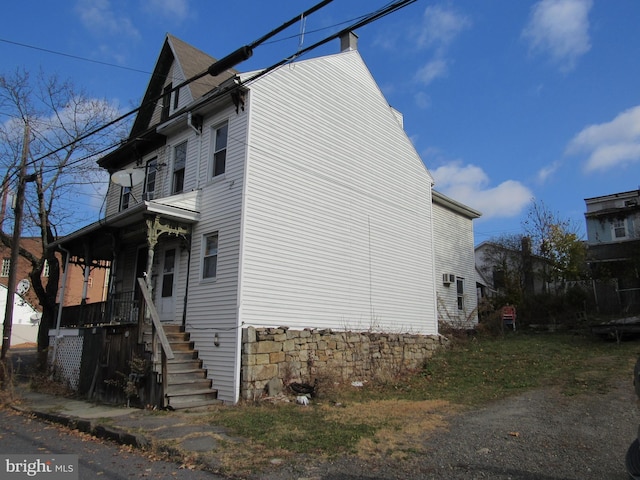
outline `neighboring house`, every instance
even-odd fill
[[[471,221],[478,213],[440,195],[432,199],[432,178],[403,129],[401,115],[390,107],[355,48],[355,35],[342,38],[343,52],[300,62],[265,74],[228,72],[217,77],[206,76],[175,91],[171,89],[215,63],[213,58],[168,34],[128,141],[98,162],[114,179],[107,193],[106,218],[58,241],[76,261],[90,265],[111,264],[110,301],[118,299],[106,321],[114,324],[106,334],[122,345],[137,335],[128,326],[120,330],[114,323],[138,322],[138,338],[153,350],[153,368],[165,404],[179,406],[176,366],[178,351],[183,348],[171,326],[186,331],[191,347],[189,359],[197,357],[218,399],[235,403],[250,385],[254,392],[265,386],[269,374],[282,379],[318,373],[318,364],[337,347],[319,340],[324,355],[301,351],[285,365],[277,364],[309,337],[335,331],[391,333],[388,342],[407,332],[438,340],[436,289],[454,310],[470,315],[474,309],[472,265]],[[442,275],[445,271],[463,280],[463,295],[444,295]],[[149,289],[157,315],[147,302],[150,319],[143,317],[137,305]],[[434,261],[434,236],[447,249]],[[139,278],[146,278],[146,291],[137,290]],[[376,363],[371,359],[356,366],[364,370]],[[348,360],[340,356],[334,368],[342,368]],[[100,371],[96,365],[93,377],[92,390]],[[148,339],[153,324],[157,340]],[[455,252],[454,244],[469,251]],[[361,342],[356,335],[346,343]],[[443,241],[448,234],[457,240]]]
[[[601,313],[640,313],[640,280],[638,272],[640,265],[640,189],[613,194],[585,199],[586,209],[585,217],[587,232],[587,261],[591,269],[598,308]]]
[[[476,281],[480,298],[493,296],[501,291],[504,292],[507,286],[507,282],[513,282],[524,292],[530,295],[542,294],[549,291],[549,284],[544,281],[544,270],[547,263],[544,259],[531,253],[531,248],[525,236],[519,249],[513,248],[488,241],[483,242],[475,247],[475,261]]]
[[[446,325],[458,328],[472,328],[478,321],[475,265],[474,250],[473,220],[480,217],[480,213],[434,190],[432,192],[433,208],[434,250],[435,261],[438,320]]]
[[[38,326],[42,311],[36,294],[31,286],[30,273],[32,268],[30,263],[23,257],[19,255],[16,273],[16,289],[14,304],[11,345],[36,342]],[[64,299],[64,306],[80,305],[84,294],[87,303],[104,301],[106,297],[107,271],[103,269],[87,271],[85,276],[85,269],[75,265],[70,265]],[[1,320],[0,325],[3,324],[6,302],[6,287],[8,283],[11,261],[11,250],[0,243],[0,258],[2,263],[0,267],[0,286],[4,287],[1,292],[0,316]],[[20,241],[21,246],[38,257],[42,256],[41,247],[41,240],[36,237],[23,237]],[[46,286],[49,274],[49,267],[46,262],[42,274],[42,283]]]

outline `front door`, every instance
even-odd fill
[[[159,269],[157,298],[158,303],[157,307],[160,318],[163,321],[171,322],[176,320],[176,304],[175,300],[176,294],[177,271],[178,261],[177,254],[178,250],[173,246],[167,246],[164,248],[160,249],[160,262]]]

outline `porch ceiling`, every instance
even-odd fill
[[[199,190],[154,201],[144,201],[116,214],[82,228],[66,236],[60,238],[51,244],[53,248],[60,248],[69,251],[72,257],[79,259],[88,264],[97,264],[103,261],[112,261],[118,245],[125,243],[145,243],[147,230],[145,220],[150,217],[157,217],[185,224],[192,224],[198,221],[200,216],[199,207]]]

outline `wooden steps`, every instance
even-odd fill
[[[207,378],[207,373],[198,357],[198,353],[194,348],[194,343],[190,341],[188,333],[184,332],[179,325],[163,325],[164,330],[174,355],[174,359],[166,360],[165,383],[165,399],[167,408],[180,409],[203,407],[221,403],[217,398],[217,391],[211,388],[213,382]]]

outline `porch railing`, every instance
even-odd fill
[[[61,318],[61,327],[68,327],[91,326],[116,323],[120,324],[125,323],[134,323],[138,322],[142,302],[134,297],[134,291],[113,293],[106,302],[99,302],[81,305],[63,307]]]

